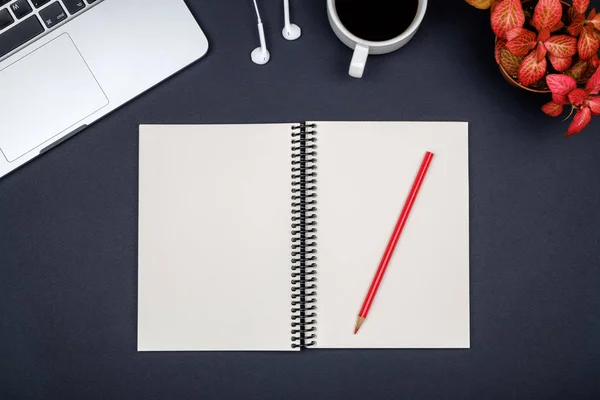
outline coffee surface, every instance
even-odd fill
[[[404,32],[410,25],[416,16],[418,5],[418,0],[336,0],[335,3],[337,13],[342,23],[351,33],[360,38],[371,41],[383,41],[395,38]]]

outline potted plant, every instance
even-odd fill
[[[489,9],[491,13],[491,26],[496,36],[495,57],[502,74],[511,84],[526,90],[539,93],[551,93],[553,99],[541,108],[547,114],[554,117],[563,114],[566,105],[569,119],[573,114],[573,120],[567,132],[567,136],[580,132],[590,123],[592,117],[600,114],[600,59],[598,53],[600,46],[600,16],[595,9],[588,11],[590,0],[574,0],[570,3],[558,0],[465,0],[470,4],[480,9]]]

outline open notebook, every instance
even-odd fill
[[[138,351],[211,350],[295,350],[306,347],[331,348],[469,348],[469,245],[468,128],[466,123],[402,122],[312,122],[297,124],[224,125],[141,125],[140,132]],[[353,334],[356,317],[425,152],[436,153],[369,315],[357,336]]]

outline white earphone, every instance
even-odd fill
[[[270,58],[270,54],[267,48],[263,25],[261,19],[259,11],[256,0],[254,0],[254,4],[257,16],[258,24],[259,37],[260,41],[260,46],[253,50],[251,54],[251,58],[253,62],[259,65],[263,65],[267,63]]]
[[[259,34],[260,46],[253,50],[251,54],[251,58],[254,63],[260,65],[266,64],[270,59],[270,53],[267,48],[263,25],[257,3],[257,0],[253,0],[257,18],[257,23]],[[301,35],[301,29],[295,24],[291,23],[290,18],[290,11],[289,0],[284,0],[284,27],[282,31],[283,37],[288,40],[297,40]]]
[[[299,26],[290,22],[290,11],[289,0],[284,0],[284,27],[282,33],[284,38],[288,40],[294,40],[298,39],[301,35],[301,30]]]

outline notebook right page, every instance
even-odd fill
[[[317,122],[318,142],[318,248],[317,348],[466,348],[470,346],[469,323],[469,231],[468,124],[459,122]],[[434,152],[434,157],[367,318],[358,333],[353,335],[358,313],[426,151]]]

